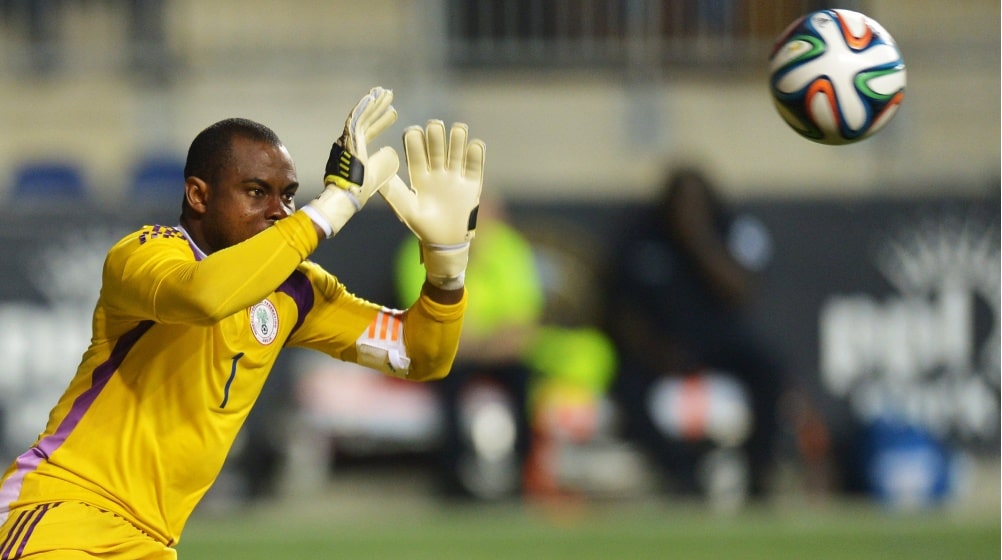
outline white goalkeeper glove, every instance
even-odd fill
[[[336,234],[347,222],[390,177],[394,176],[399,167],[399,158],[393,148],[385,147],[368,157],[367,143],[395,122],[397,114],[392,104],[393,92],[380,87],[374,87],[355,106],[346,120],[343,133],[333,145],[326,165],[324,180],[325,187],[318,197],[307,204],[303,209],[329,238]]]
[[[367,143],[375,138],[396,121],[398,114],[392,105],[393,97],[393,91],[376,86],[364,97],[356,105],[346,120],[343,132],[337,142],[345,149],[366,164],[368,159]]]
[[[420,239],[421,257],[425,267],[428,281],[439,288],[454,290],[464,286],[470,243],[475,234],[476,220],[483,180],[486,145],[480,139],[468,140],[468,126],[463,123],[453,123],[447,143],[445,124],[440,120],[429,120],[424,130],[418,126],[408,127],[404,133],[404,146],[411,184],[409,188],[396,174],[380,188],[380,193],[394,210],[399,218]]]

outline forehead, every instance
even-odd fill
[[[254,140],[238,136],[231,139],[231,147],[230,164],[224,172],[239,180],[255,178],[263,179],[272,178],[283,178],[289,181],[294,181],[296,173],[294,163],[286,147],[280,144],[275,145],[265,141]]]

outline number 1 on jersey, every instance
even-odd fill
[[[228,401],[230,389],[232,383],[235,377],[237,370],[237,363],[240,358],[244,356],[243,352],[236,354],[232,359],[231,371],[224,388],[224,396],[220,406],[221,409],[225,407]]]

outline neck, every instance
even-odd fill
[[[180,227],[184,232],[189,241],[194,247],[202,258],[213,252],[205,240],[198,225],[182,216],[180,220]]]

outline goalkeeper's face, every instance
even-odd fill
[[[237,137],[233,139],[230,160],[222,163],[218,181],[207,185],[207,192],[201,221],[206,245],[203,249],[210,252],[222,249],[248,239],[289,215],[295,210],[294,198],[299,185],[294,163],[286,147]]]

